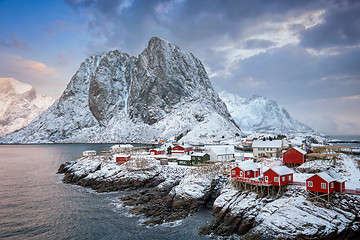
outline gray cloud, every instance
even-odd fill
[[[28,44],[25,42],[21,40],[14,34],[9,37],[9,38],[1,40],[0,41],[0,45],[4,47],[16,49],[21,49],[28,50]]]
[[[269,40],[257,39],[250,39],[245,42],[244,47],[246,49],[253,49],[268,48],[273,46],[276,45],[275,42]]]
[[[345,1],[338,1],[330,8],[326,11],[325,15],[324,22],[309,29],[303,32],[301,38],[302,38],[301,45],[307,47],[318,49],[342,45],[347,46],[356,45],[360,43],[360,1]]]

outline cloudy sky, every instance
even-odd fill
[[[297,119],[326,134],[360,134],[360,1],[354,0],[272,0],[117,0],[55,0],[51,1],[29,0],[0,0],[0,78],[13,78],[32,85],[41,93],[57,98],[62,92],[82,61],[89,56],[115,49],[137,56],[146,46],[149,39],[154,35],[174,43],[184,50],[191,52],[204,63],[216,91],[224,90],[246,97],[256,94],[275,100],[284,107]]]

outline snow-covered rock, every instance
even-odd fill
[[[220,97],[225,103],[230,113],[236,122],[244,132],[261,132],[279,134],[306,133],[313,132],[313,129],[291,117],[290,115],[284,107],[280,107],[275,101],[267,99],[267,98],[255,95],[249,98],[245,98],[223,91],[219,95]]]
[[[0,140],[0,142],[17,143],[29,143],[33,142],[42,143],[52,142],[65,143],[98,142],[148,142],[155,138],[168,139],[183,136],[183,141],[210,141],[223,137],[231,137],[242,133],[223,103],[213,89],[204,67],[200,61],[190,53],[182,51],[179,47],[157,37],[153,37],[144,51],[136,58],[115,50],[101,55],[92,56],[84,61],[77,72],[72,78],[59,100],[27,127]]]
[[[0,136],[4,135],[22,128],[29,124],[30,122],[49,107],[54,102],[52,98],[44,95],[37,95],[35,89],[31,86],[27,84],[22,83],[18,81],[13,78],[0,78]]]

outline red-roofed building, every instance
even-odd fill
[[[250,160],[251,161],[246,161],[240,164],[236,167],[231,170],[231,177],[234,178],[251,178],[258,177],[260,174],[260,167],[255,163]]]

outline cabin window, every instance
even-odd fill
[[[274,177],[274,181],[277,182],[279,182],[279,177]]]
[[[321,187],[322,189],[326,189],[326,183],[321,183]]]
[[[331,182],[331,188],[334,188],[334,182]]]
[[[291,175],[289,175],[288,179],[291,180]]]
[[[272,151],[272,148],[270,148],[270,151]]]
[[[250,171],[245,172],[248,174],[246,175],[250,175]]]
[[[313,187],[313,182],[312,181],[308,181],[308,187]]]
[[[265,181],[268,182],[268,176],[265,176]]]
[[[283,176],[282,179],[282,181],[285,181],[285,176]]]
[[[240,172],[240,176],[242,177],[243,176],[243,172],[241,170]]]
[[[233,169],[232,174],[235,175],[236,173],[235,169],[234,171]]]

